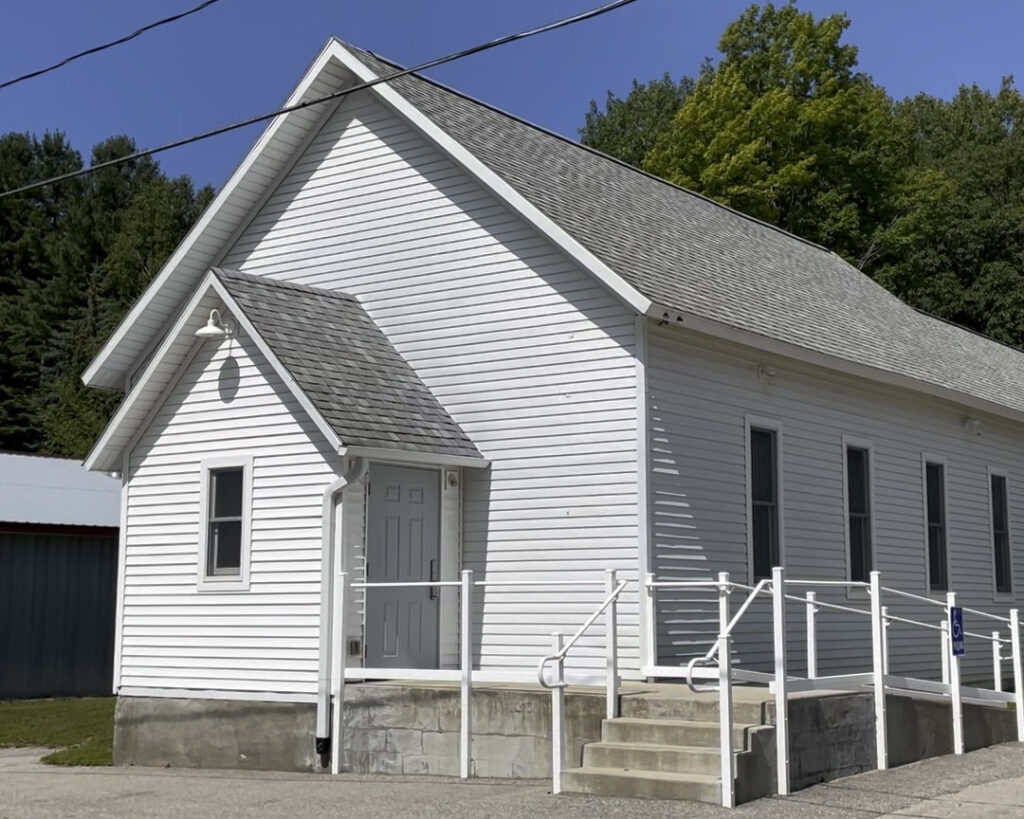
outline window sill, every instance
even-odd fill
[[[248,579],[244,578],[217,579],[204,577],[200,579],[197,585],[197,591],[201,593],[236,593],[248,591],[250,586]]]

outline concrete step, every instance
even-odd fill
[[[681,773],[690,773],[711,776],[720,775],[720,755],[718,749],[669,745],[609,742],[598,742],[585,744],[583,754],[583,768],[621,769]]]
[[[596,795],[666,799],[677,799],[719,803],[721,794],[720,779],[706,775],[620,769],[616,768],[580,768],[562,772],[562,787],[564,791]]]
[[[602,742],[631,743],[710,748],[718,749],[719,739],[719,722],[706,722],[660,719],[643,719],[628,717],[620,717],[612,719],[605,719],[602,724]],[[734,749],[739,750],[744,749],[747,730],[756,726],[734,724],[733,731]]]
[[[684,720],[713,722],[718,720],[719,710],[718,693],[692,694],[688,696],[660,696],[656,694],[636,693],[624,693],[620,699],[620,715],[625,717]],[[757,724],[770,721],[768,716],[774,711],[769,707],[771,703],[758,699],[743,700],[735,697],[733,704],[734,721],[753,724]],[[763,695],[764,700],[769,699],[766,690]]]

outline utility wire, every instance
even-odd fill
[[[128,42],[148,31],[179,20],[199,12],[221,0],[206,0],[198,5],[188,10],[148,24],[127,35],[120,38],[85,50],[70,56],[52,65],[0,83],[0,90],[53,71],[84,57],[103,51]]]
[[[591,19],[632,4],[638,0],[615,0],[598,7],[528,30],[505,36],[358,84],[340,90],[322,97],[301,102],[206,131],[152,148],[139,151],[68,173],[0,192],[0,199],[31,191],[56,183],[84,176],[100,170],[197,142],[274,118],[278,116],[335,100],[367,88],[485,51],[510,42],[524,39]]]

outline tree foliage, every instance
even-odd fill
[[[0,201],[0,449],[82,457],[99,434],[119,396],[83,388],[79,375],[212,197],[208,188],[196,193],[188,177],[167,178],[152,159],[144,158],[73,180]],[[82,158],[60,134],[45,134],[41,140],[23,133],[0,136],[0,190],[82,167]],[[124,136],[109,139],[93,148],[92,162],[100,162],[134,152],[134,141]]]
[[[996,94],[967,84],[949,101],[922,94],[897,103],[857,67],[857,48],[843,40],[851,21],[843,14],[817,18],[792,4],[780,5],[751,6],[724,30],[718,63],[706,62],[695,83],[687,87],[671,117],[650,89],[663,81],[638,84],[624,101],[610,95],[603,112],[593,102],[580,133],[584,142],[651,172],[833,249],[911,304],[1011,344],[1024,347],[1024,99],[1008,77]]]

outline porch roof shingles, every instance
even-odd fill
[[[481,103],[414,73],[389,82],[401,95],[643,295],[658,305],[856,364],[944,388],[1024,413],[1024,353],[914,310],[829,250],[739,213]],[[393,72],[397,65],[348,44],[344,45],[379,76]]]
[[[450,416],[353,296],[243,273],[217,267],[213,271],[263,339],[346,446],[381,448],[473,458],[482,457],[467,435]]]

